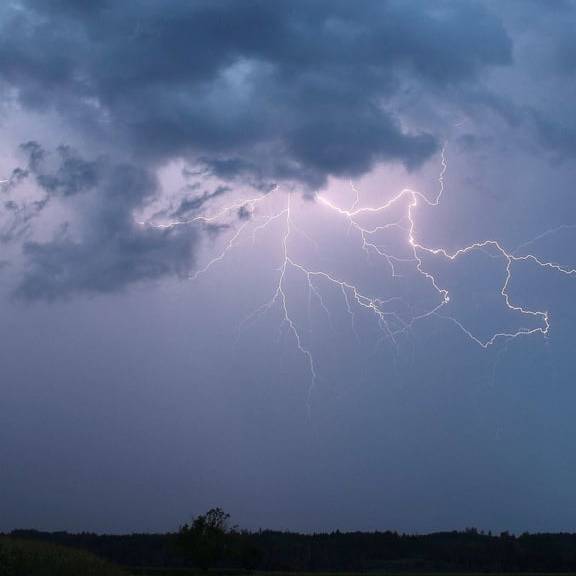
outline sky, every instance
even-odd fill
[[[576,531],[575,382],[576,298],[576,117],[573,106],[576,89],[576,2],[523,0],[133,0],[10,0],[0,8],[0,532],[18,528],[119,533],[169,531],[214,506],[223,507],[240,527],[300,530],[394,530],[413,532],[475,528],[496,531]]]

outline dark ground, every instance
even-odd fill
[[[225,554],[210,565],[211,571],[221,574],[235,575],[256,572],[291,573],[295,572],[320,574],[324,572],[407,574],[426,573],[576,573],[576,534],[528,534],[517,536],[506,533],[494,535],[468,530],[462,532],[448,532],[423,535],[404,535],[393,532],[306,534],[270,531],[248,532],[230,531],[226,537]],[[54,533],[31,531],[15,531],[10,539],[31,544],[48,543],[83,551],[130,570],[135,574],[184,574],[183,569],[194,572],[194,560],[177,546],[177,534],[154,534],[110,535]],[[5,574],[0,568],[0,576]],[[147,567],[139,570],[134,567]]]

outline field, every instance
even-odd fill
[[[0,537],[0,576],[125,576],[127,573],[99,558],[83,551],[37,541],[27,541],[10,538]]]
[[[227,576],[237,576],[248,573],[235,571],[225,572],[212,571],[205,573],[187,569],[134,568],[130,569],[117,567],[91,554],[75,549],[49,543],[0,537],[0,576],[166,576]],[[384,573],[373,572],[353,573],[325,573],[253,572],[253,576],[420,576],[447,576],[447,573],[433,573],[417,574],[388,572]],[[550,574],[540,573],[531,573],[530,576],[558,576],[559,573]],[[486,576],[486,573],[462,573],[462,576]],[[525,575],[509,573],[505,576],[523,576]],[[448,576],[461,576],[457,573],[452,572]],[[563,576],[576,576],[569,573],[563,573]]]

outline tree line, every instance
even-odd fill
[[[329,572],[353,572],[374,571],[407,572],[572,572],[576,572],[576,534],[562,533],[516,535],[505,532],[498,534],[486,533],[473,529],[417,535],[394,532],[339,532],[305,534],[269,530],[247,531],[229,525],[229,515],[219,508],[215,508],[185,524],[176,532],[164,534],[100,535],[90,533],[72,534],[64,532],[49,533],[30,530],[13,531],[12,535],[22,539],[44,540],[85,550],[111,561],[125,566],[172,567],[193,566],[200,570],[236,571]]]

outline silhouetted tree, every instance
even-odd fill
[[[178,540],[181,550],[190,556],[195,565],[202,570],[206,570],[215,563],[224,558],[226,549],[226,536],[228,532],[228,521],[230,516],[220,508],[212,508],[206,514],[197,516],[190,525],[186,524],[179,529]]]

